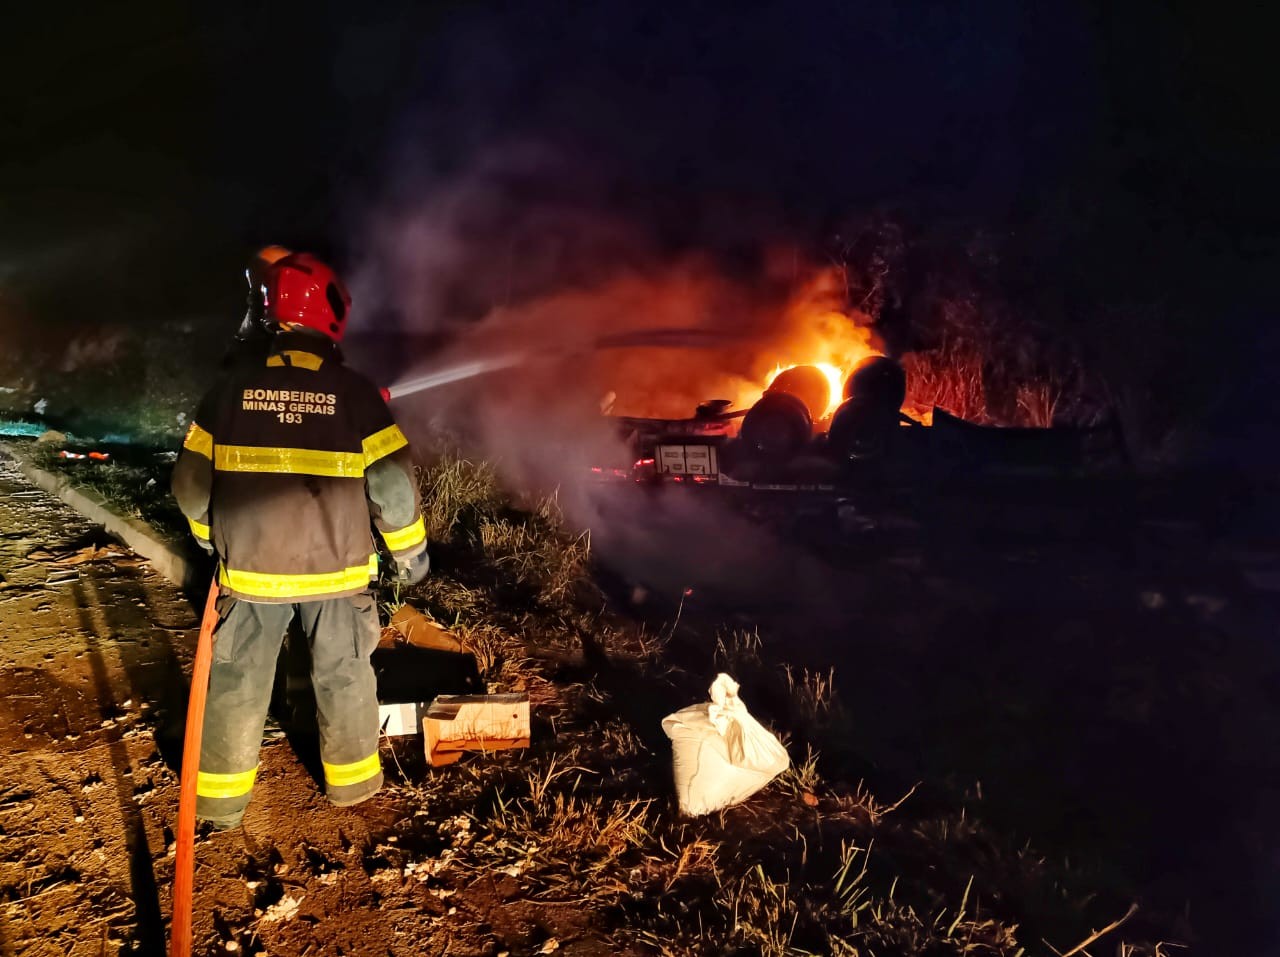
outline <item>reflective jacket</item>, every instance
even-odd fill
[[[408,563],[427,547],[409,444],[375,386],[343,365],[337,346],[324,337],[303,331],[277,334],[265,358],[246,358],[229,369],[202,401],[187,434],[173,474],[173,492],[197,539],[212,545],[220,559],[219,575],[223,592],[252,602],[316,601],[361,593],[378,573],[371,521],[397,563]]]

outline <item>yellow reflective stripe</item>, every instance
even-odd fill
[[[269,356],[266,363],[267,367],[283,367],[287,365],[296,368],[302,368],[314,371],[318,370],[323,364],[323,358],[312,353],[298,350],[285,350],[281,353]],[[284,357],[288,357],[287,364]]]
[[[222,774],[199,771],[197,779],[197,796],[219,799],[240,797],[252,791],[257,771],[257,766],[247,771],[228,774]]]
[[[406,446],[409,442],[399,427],[393,424],[362,440],[365,465],[370,465],[384,457]]]
[[[196,537],[204,541],[208,541],[211,537],[211,530],[209,525],[201,523],[194,519],[188,519],[191,530]]]
[[[426,535],[424,519],[420,516],[416,521],[405,527],[391,531],[381,531],[382,536],[387,546],[392,552],[396,552],[411,548],[425,541]]]
[[[214,456],[214,440],[211,434],[193,421],[189,427],[187,434],[184,440],[183,447],[212,460]]]
[[[376,751],[367,757],[353,763],[336,765],[322,762],[326,783],[337,788],[361,783],[373,777],[381,771],[379,756]]]
[[[284,474],[305,474],[330,477],[358,478],[364,475],[365,457],[360,453],[262,447],[217,445],[214,455],[214,466],[218,471]]]
[[[337,572],[313,574],[277,574],[253,572],[219,567],[219,582],[242,595],[264,598],[287,598],[329,594],[365,587],[377,574],[377,555],[371,555],[368,563],[348,568]]]

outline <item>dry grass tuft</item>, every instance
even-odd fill
[[[483,844],[493,867],[518,869],[525,878],[549,889],[565,886],[576,880],[591,879],[595,899],[603,901],[627,892],[626,867],[638,849],[655,844],[652,834],[655,821],[651,799],[605,796],[588,781],[595,773],[554,758],[543,766],[528,772],[523,782],[511,782],[509,789],[525,793],[508,797],[503,789],[495,790],[492,813],[479,821],[488,836]],[[572,778],[565,787],[564,779]]]
[[[449,541],[456,527],[465,523],[467,514],[476,511],[493,514],[506,507],[506,497],[500,489],[494,467],[487,463],[478,463],[457,457],[445,457],[420,473],[424,520],[429,540],[436,541]]]
[[[574,585],[583,579],[590,554],[589,534],[567,535],[563,529],[563,519],[555,495],[544,496],[527,508],[515,507],[500,486],[493,466],[447,455],[420,473],[425,523],[430,541],[445,545],[445,570],[454,572],[460,580],[516,591],[534,601],[549,606],[565,606]]]
[[[735,629],[716,636],[715,661],[717,666],[733,674],[743,674],[760,669],[762,642],[758,629]]]
[[[937,349],[906,354],[902,359],[910,387],[908,402],[919,410],[929,410],[936,406],[967,420],[977,422],[988,422],[988,408],[982,355],[974,348],[949,343]]]
[[[826,673],[810,671],[806,668],[794,669],[788,664],[784,669],[789,697],[796,716],[803,726],[813,727],[825,724],[838,709],[835,687],[835,668],[830,668]]]
[[[780,785],[796,796],[811,795],[815,794],[821,786],[822,780],[818,770],[819,753],[808,744],[805,758],[801,760],[793,759],[791,765],[778,779]]]
[[[1048,428],[1053,427],[1062,391],[1054,381],[1043,381],[1031,384],[1020,384],[1016,390],[1016,403],[1021,424],[1029,427]]]

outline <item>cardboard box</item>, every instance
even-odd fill
[[[418,734],[428,706],[422,703],[397,703],[379,705],[379,723],[384,732],[390,737],[398,737]]]
[[[389,625],[410,644],[417,647],[456,653],[465,652],[460,641],[437,623],[429,619],[412,606],[404,604],[392,615]]]
[[[433,767],[456,761],[465,750],[494,750],[528,747],[530,740],[530,713],[527,693],[487,695],[441,695],[431,703],[422,719],[426,756]]]

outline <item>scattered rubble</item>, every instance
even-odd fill
[[[262,922],[268,923],[293,919],[297,914],[302,898],[296,898],[286,895],[280,900],[266,908],[258,919]]]

